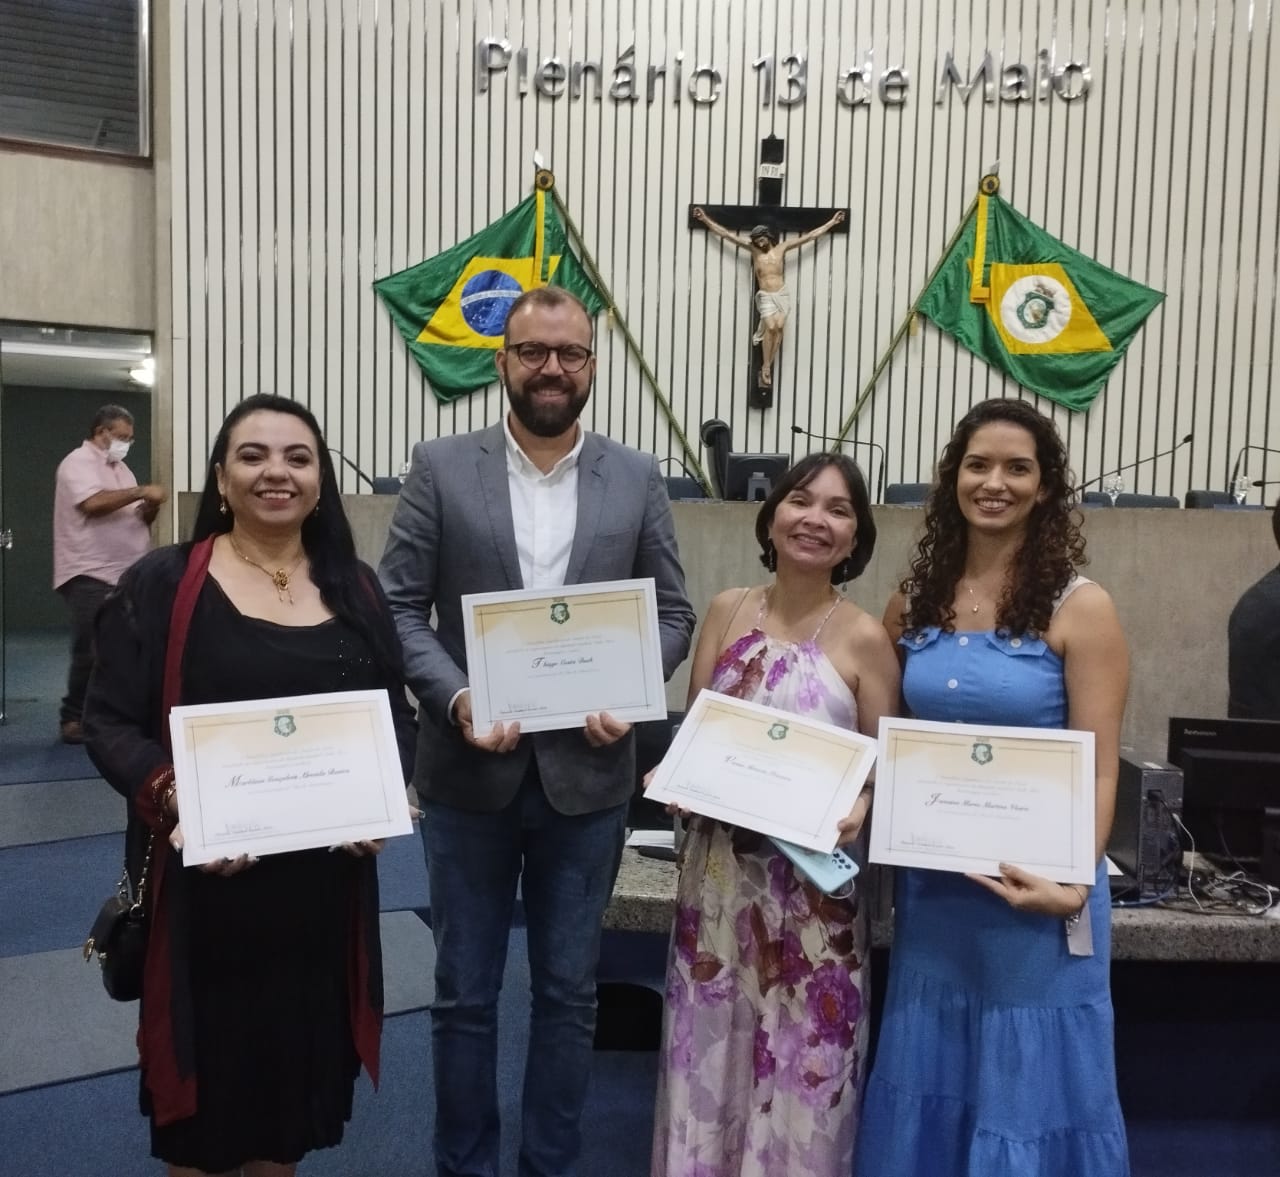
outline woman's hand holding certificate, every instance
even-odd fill
[[[998,876],[1001,864],[1014,864],[1054,882],[1091,884],[1095,878],[1094,771],[1094,733],[1056,729],[988,727],[887,718],[880,721],[880,754],[869,856],[872,862]]]
[[[850,813],[876,757],[876,742],[852,731],[704,689],[694,702],[646,792],[649,798],[820,851],[831,851],[838,840],[840,822]]]
[[[181,841],[186,866],[221,863],[216,873],[233,873],[261,855],[312,848],[346,848],[352,853],[377,853],[379,839],[413,831],[386,690],[372,690],[172,708],[170,716],[180,829],[173,832]]]

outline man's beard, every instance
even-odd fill
[[[588,400],[589,391],[578,393],[572,382],[565,377],[534,377],[518,392],[508,385],[507,390],[508,401],[517,420],[533,435],[546,438],[557,437],[564,433],[576,422]],[[563,391],[568,393],[568,400],[551,402],[535,402],[531,394],[542,390]]]

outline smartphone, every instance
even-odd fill
[[[859,872],[858,864],[842,850],[837,848],[829,852],[814,851],[775,837],[774,842],[777,847],[807,879],[824,892],[833,895],[840,891],[842,898],[852,894],[853,882]]]

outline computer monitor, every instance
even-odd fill
[[[774,484],[791,465],[790,455],[781,453],[765,454],[729,453],[722,496],[727,500],[746,501],[762,501],[767,498]]]
[[[1183,770],[1183,822],[1195,840],[1197,850],[1261,873],[1269,881],[1280,884],[1280,721],[1174,717],[1169,720],[1168,760]]]

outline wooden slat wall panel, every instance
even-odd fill
[[[820,434],[836,431],[968,204],[985,166],[999,159],[1004,196],[1067,243],[1168,294],[1090,412],[1076,415],[1044,402],[1067,436],[1077,471],[1090,478],[1196,435],[1173,456],[1125,472],[1129,489],[1180,494],[1190,486],[1223,487],[1240,446],[1280,438],[1280,397],[1270,395],[1276,360],[1280,120],[1268,119],[1280,57],[1274,4],[1196,0],[943,0],[931,5],[813,0],[591,2],[587,0],[175,0],[172,27],[175,454],[178,486],[199,485],[210,439],[229,403],[262,388],[294,395],[316,410],[333,445],[371,474],[395,473],[415,440],[497,421],[503,404],[496,386],[449,406],[437,404],[370,289],[373,280],[443,250],[507,210],[530,191],[533,151],[541,150],[687,435],[713,415],[731,422],[736,448],[802,453],[819,445],[791,433],[793,423]],[[685,225],[689,203],[751,200],[759,139],[772,130],[788,142],[787,204],[851,206],[851,231],[790,256],[787,280],[799,294],[782,353],[775,408],[760,413],[745,404],[750,295],[746,257]],[[889,481],[925,479],[956,417],[979,398],[1019,390],[926,324],[904,342],[855,424],[856,456],[877,473],[873,445],[885,447]],[[943,54],[950,50],[966,77],[984,55],[1033,67],[1046,48],[1055,62],[1088,61],[1094,88],[1083,102],[984,103],[982,89],[933,101]],[[684,457],[619,335],[601,324],[598,389],[586,416],[589,426],[678,462]],[[531,82],[539,60],[600,61],[602,98],[538,97]],[[803,104],[761,106],[755,59],[805,55],[810,89]],[[516,61],[477,94],[476,44],[490,35],[528,50],[529,93],[518,95]],[[642,95],[650,63],[667,67],[653,104],[610,99],[613,66],[631,45]],[[872,99],[851,110],[835,98],[841,72],[868,67]],[[721,71],[724,91],[710,107],[691,102],[688,81],[705,64]],[[889,107],[874,90],[890,66],[909,75],[907,103]],[[1251,477],[1280,477],[1280,459],[1257,453],[1244,461]],[[344,490],[360,488],[344,468]]]

